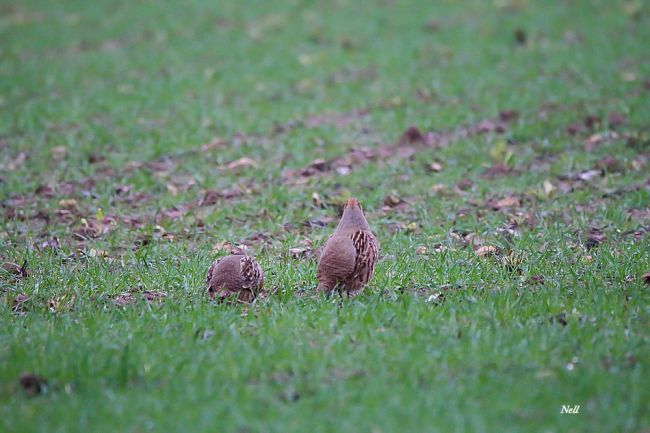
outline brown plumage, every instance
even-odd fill
[[[252,302],[262,290],[264,279],[263,272],[261,268],[254,258],[244,255],[234,254],[217,259],[208,270],[206,278],[207,293],[209,297],[218,300],[222,300],[236,297],[239,302]]]
[[[319,281],[318,289],[329,293],[336,290],[341,294],[345,292],[348,296],[354,296],[362,291],[373,275],[378,256],[379,245],[375,237],[372,233],[359,203],[356,199],[349,199],[346,205],[338,226],[323,248],[318,266],[317,277]]]

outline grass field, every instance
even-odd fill
[[[0,268],[0,431],[5,432],[258,432],[648,432],[650,428],[650,241],[650,6],[644,1],[310,1],[1,1],[0,6]],[[317,251],[336,225],[341,205],[349,197],[359,198],[382,249],[375,278],[361,296],[339,304],[314,293]],[[269,296],[249,306],[210,303],[203,290],[208,264],[235,246],[246,247],[264,266]],[[562,405],[580,406],[578,414],[561,414]]]

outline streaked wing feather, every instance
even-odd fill
[[[258,263],[250,257],[246,256],[242,258],[240,264],[240,270],[242,278],[243,283],[242,287],[245,289],[251,289],[256,291],[262,288],[263,284],[263,273]]]
[[[378,244],[373,234],[364,230],[351,233],[350,237],[353,242],[356,253],[354,270],[352,274],[351,281],[363,285],[367,284],[373,274],[378,257]]]

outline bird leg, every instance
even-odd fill
[[[342,308],[343,306],[343,286],[341,283],[337,283],[336,287],[335,285],[335,290],[337,290],[339,297],[339,308]]]

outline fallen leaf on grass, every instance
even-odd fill
[[[614,131],[605,131],[607,132],[597,133],[592,135],[587,138],[584,145],[585,150],[590,151],[594,150],[602,143],[615,140],[619,138],[619,134]]]
[[[141,299],[145,300],[147,303],[151,303],[155,301],[159,301],[163,300],[167,297],[167,293],[163,291],[158,291],[146,290],[142,291],[138,288],[134,288],[130,290],[132,291],[122,293],[113,297],[113,302],[115,306],[120,307],[131,305],[137,303],[139,296],[136,295],[141,295]]]
[[[81,225],[73,229],[73,233],[77,238],[79,240],[83,241],[94,238],[97,238],[108,233],[117,226],[117,220],[111,216],[103,216],[100,220],[93,218],[81,218]]]
[[[325,208],[323,201],[320,196],[317,192],[313,192],[312,195],[312,202],[314,206],[322,208]]]
[[[24,261],[22,266],[12,262],[5,262],[2,264],[2,268],[9,273],[19,278],[25,278],[28,276],[27,265],[27,261]]]
[[[163,209],[158,212],[155,217],[155,222],[160,225],[163,221],[168,220],[175,221],[181,219],[187,212],[189,210],[180,205],[178,206],[174,206],[170,208]]]
[[[592,249],[600,245],[600,244],[605,238],[605,236],[600,229],[596,228],[591,228],[588,235],[584,246],[588,249]]]
[[[201,150],[205,152],[205,151],[209,151],[218,149],[225,146],[226,144],[225,140],[220,137],[214,137],[210,142],[205,144],[201,146]]]
[[[344,128],[357,121],[365,117],[370,112],[364,108],[360,110],[357,110],[346,113],[328,113],[316,114],[308,116],[303,122],[304,125],[309,128],[316,128],[322,126],[333,126],[339,128]]]
[[[508,254],[501,257],[500,264],[507,271],[511,273],[515,273],[521,275],[523,272],[520,266],[522,264],[523,260],[522,256],[511,250]]]
[[[573,180],[578,180],[589,181],[593,179],[602,175],[602,171],[597,169],[591,169],[584,171],[572,177]]]
[[[506,127],[505,122],[503,122],[499,119],[487,119],[481,121],[474,126],[474,133],[479,135],[487,133],[498,133],[500,134],[506,132]]]
[[[67,154],[68,150],[66,146],[62,145],[58,146],[56,146],[51,149],[52,159],[57,162],[63,160]]]
[[[456,183],[455,188],[460,191],[464,191],[468,190],[472,188],[474,184],[471,180],[467,179],[463,179]]]
[[[230,251],[230,254],[237,255],[241,255],[245,254],[249,250],[249,246],[244,244],[238,244],[240,245],[233,246]]]
[[[144,300],[150,303],[155,301],[159,301],[163,300],[167,297],[167,293],[163,291],[158,291],[146,290],[142,292],[142,295]]]
[[[71,211],[75,211],[78,209],[78,205],[76,200],[74,199],[63,199],[59,201],[59,206],[63,209],[65,209]]]
[[[118,307],[122,307],[128,305],[135,304],[137,301],[136,297],[130,292],[127,292],[120,294],[113,297],[113,301],[114,305]]]
[[[331,84],[338,84],[365,81],[367,83],[375,79],[377,74],[374,68],[352,68],[346,66],[335,72],[328,77],[327,82]],[[347,39],[346,40],[351,44],[351,40]]]
[[[440,305],[444,302],[445,298],[445,297],[444,293],[440,292],[436,292],[428,296],[426,300],[427,303],[432,303],[436,305]]]
[[[497,211],[505,208],[516,207],[520,206],[521,202],[519,197],[509,196],[499,199],[488,200],[487,204],[490,208]]]
[[[482,173],[482,177],[489,179],[493,179],[507,175],[512,174],[514,170],[511,166],[501,163],[496,163],[488,168]]]
[[[116,195],[124,195],[129,193],[132,189],[132,185],[123,184],[119,184],[115,186],[114,191]]]
[[[483,258],[492,257],[496,256],[500,253],[500,249],[498,247],[485,245],[478,247],[475,251],[475,253],[478,257]]]
[[[519,116],[519,112],[515,110],[511,109],[507,109],[499,112],[499,120],[506,123],[510,122],[517,119]]]
[[[209,190],[205,191],[204,195],[200,200],[198,204],[200,207],[209,206],[215,205],[221,199],[229,199],[241,196],[245,194],[245,191],[241,187],[235,186],[236,187],[227,188],[220,190]]]
[[[387,196],[386,196],[383,201],[385,205],[392,208],[404,203],[404,201],[402,198],[395,194],[391,194]]]
[[[550,197],[556,189],[552,182],[549,180],[544,180],[543,184],[543,188],[544,194],[546,197]]]
[[[444,167],[443,166],[440,162],[435,161],[430,163],[427,166],[427,168],[430,172],[437,173],[442,171]]]
[[[597,169],[609,173],[615,173],[623,171],[623,164],[615,158],[609,155],[604,157],[597,161],[595,165]]]
[[[34,192],[37,196],[40,196],[46,198],[51,198],[55,196],[55,194],[54,190],[51,186],[43,184],[42,184],[38,186]]]
[[[19,152],[16,156],[11,159],[5,166],[5,167],[7,171],[14,171],[22,165],[27,159],[27,154],[24,152]]]
[[[311,248],[307,247],[293,247],[289,249],[289,252],[292,258],[297,260],[298,259],[309,258],[313,257],[313,251]]]
[[[625,116],[620,113],[619,113],[614,112],[609,114],[608,119],[609,126],[611,129],[615,129],[625,124],[626,120]]]
[[[232,247],[232,244],[226,241],[220,241],[213,245],[212,249],[212,253],[219,253],[224,251],[229,253]]]
[[[240,241],[240,245],[244,245],[251,246],[260,243],[269,243],[271,237],[268,233],[262,232],[255,232],[249,236],[244,239]]]
[[[229,163],[225,165],[225,169],[233,171],[244,168],[254,168],[258,166],[257,162],[251,158],[247,157],[242,157]]]
[[[418,225],[416,222],[412,222],[408,224],[407,224],[405,228],[408,233],[415,233],[418,229]]]
[[[340,219],[330,216],[323,217],[317,218],[307,220],[302,223],[302,226],[310,228],[316,228],[325,227],[333,223],[338,221]]]
[[[59,240],[58,237],[54,236],[40,243],[40,248],[45,249],[50,248],[54,250],[56,250],[60,249],[61,245]]]
[[[124,170],[128,171],[133,168],[139,168],[141,167],[148,171],[156,178],[160,179],[165,177],[171,173],[175,169],[176,165],[175,161],[169,157],[165,157],[160,159],[152,161],[127,163]]]
[[[477,243],[481,243],[477,239],[475,233],[467,231],[452,230],[449,236],[458,241],[463,247]]]
[[[178,194],[178,189],[174,184],[170,183],[169,182],[166,186],[167,191],[173,196],[177,196]]]
[[[30,297],[22,293],[15,296],[12,303],[12,311],[21,313],[27,311],[27,307],[26,303],[30,300]]]

